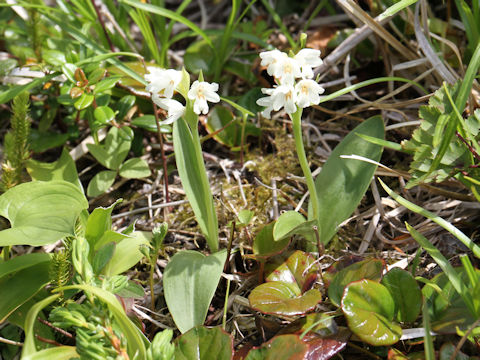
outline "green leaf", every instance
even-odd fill
[[[102,125],[106,124],[115,119],[115,114],[113,110],[110,107],[106,106],[98,106],[94,111],[94,116],[97,123]]]
[[[184,60],[185,68],[192,74],[197,74],[201,71],[208,76],[213,74],[215,70],[214,66],[215,64],[214,49],[204,40],[200,40],[192,43],[186,50],[184,56]]]
[[[41,78],[38,78],[24,85],[16,86],[6,91],[0,92],[0,104],[3,104],[13,99],[14,97],[23,92],[34,88],[37,86],[42,85],[62,73],[56,72],[55,73],[45,76]]]
[[[64,52],[56,50],[48,49],[43,49],[42,52],[42,57],[45,62],[52,65],[57,66],[61,66],[66,63],[66,60]]]
[[[144,115],[139,117],[135,118],[131,121],[131,124],[140,128],[147,130],[151,132],[157,132],[157,127],[156,120],[154,115]],[[172,128],[171,125],[160,125],[161,132],[163,133],[167,133],[167,134],[172,132]]]
[[[79,355],[76,350],[76,346],[57,346],[59,347],[50,348],[42,350],[26,356],[22,356],[22,360],[53,360],[51,359],[60,360],[69,360],[73,358],[78,358]]]
[[[301,315],[314,309],[317,304],[321,301],[322,295],[318,289],[310,289],[302,295],[297,286],[289,283],[278,281],[272,281],[260,285],[253,289],[249,296],[250,307],[267,314],[274,314],[288,316]]]
[[[250,350],[245,360],[276,360],[280,359],[285,360],[304,360],[308,350],[307,345],[303,343],[297,335],[288,334],[286,335],[280,335],[275,337],[258,348],[254,348]]]
[[[61,296],[59,294],[55,294],[44,299],[36,303],[28,312],[26,317],[24,329],[25,331],[25,338],[21,357],[22,359],[29,356],[33,356],[37,352],[35,344],[35,339],[34,326],[37,320],[38,315],[41,310]]]
[[[422,295],[419,287],[412,275],[408,272],[399,268],[393,268],[384,276],[381,282],[389,291],[395,303],[396,313],[397,320],[401,322],[414,322],[420,313],[422,305]]]
[[[350,283],[358,280],[365,279],[380,281],[384,267],[383,261],[378,259],[367,259],[353,264],[343,269],[336,274],[335,275],[328,289],[328,295],[331,301],[335,306],[339,306],[345,287]]]
[[[225,250],[213,254],[208,257],[198,252],[188,250],[179,252],[173,256],[165,269],[163,281],[165,298],[168,308],[179,330],[183,333],[196,326],[204,323],[209,307],[222,273],[227,254]]]
[[[93,258],[92,264],[92,268],[95,274],[99,274],[101,271],[111,259],[115,251],[116,246],[115,242],[110,242],[101,247],[95,254]]]
[[[218,251],[218,222],[214,205],[213,198],[208,180],[202,154],[200,143],[198,136],[197,129],[194,129],[194,135],[190,130],[185,120],[181,118],[174,123],[173,130],[173,139],[176,163],[182,184],[200,227],[207,240],[209,246],[212,252]]]
[[[119,80],[120,82],[121,76],[111,76],[102,80],[96,84],[93,93],[95,94],[99,94],[108,90],[114,87]]]
[[[51,258],[50,254],[44,253],[31,253],[15,257],[7,261],[0,262],[0,279],[5,276],[41,263],[45,262],[49,262]]]
[[[62,64],[61,68],[63,73],[68,79],[70,82],[75,83],[76,83],[75,76],[75,72],[77,68],[77,66],[73,64],[69,63],[64,63],[66,64]]]
[[[255,215],[254,212],[246,209],[238,212],[237,216],[239,223],[243,225],[247,225],[250,223],[254,216]]]
[[[67,181],[79,187],[83,193],[83,188],[79,179],[75,163],[68,151],[64,148],[60,157],[57,161],[51,163],[41,162],[36,160],[30,159],[27,162],[26,167],[29,174],[32,178],[32,180],[42,181],[59,180]]]
[[[138,263],[144,256],[140,249],[143,246],[147,246],[149,243],[148,233],[136,231],[116,244],[115,251],[111,259],[101,272],[107,276],[112,276],[120,274],[128,270]]]
[[[275,223],[273,231],[273,236],[275,241],[283,240],[297,234],[313,233],[312,228],[316,221],[311,221],[306,224],[306,220],[303,215],[297,212],[292,210],[293,211],[287,211],[280,216]]]
[[[198,326],[178,337],[175,341],[175,360],[228,360],[232,359],[233,351],[233,340],[231,336],[220,328],[219,327],[209,328],[202,326]]]
[[[50,131],[40,131],[36,129],[31,129],[29,140],[30,146],[33,152],[37,153],[41,153],[46,151],[46,150],[58,147],[64,145],[70,136],[68,133],[62,134]]]
[[[379,161],[382,153],[382,147],[360,138],[357,134],[363,134],[384,139],[384,125],[381,116],[374,116],[363,123],[350,132],[334,150],[323,167],[320,173],[315,180],[315,184],[319,201],[319,216],[318,221],[321,242],[327,243],[337,231],[338,225],[348,218],[357,207],[364,195],[370,183],[376,168],[376,165],[362,161],[341,158],[340,155],[356,155],[365,157],[374,161]]]
[[[439,360],[452,360],[452,357],[454,353],[456,354],[453,360],[468,360],[472,359],[473,360],[474,358],[469,356],[465,354],[460,351],[456,351],[456,346],[451,343],[446,343],[441,346],[439,357]]]
[[[92,154],[102,165],[111,170],[118,170],[121,165],[127,156],[131,146],[131,139],[126,139],[127,133],[116,127],[111,127],[106,137],[103,145],[87,144],[87,147]]]
[[[147,177],[151,175],[151,172],[147,162],[140,158],[131,158],[122,164],[119,170],[119,175],[122,177],[131,179],[132,178],[137,178],[135,179]]]
[[[91,180],[87,188],[87,195],[90,197],[95,197],[100,195],[106,192],[113,184],[115,180],[117,173],[116,171],[107,170],[97,173]]]
[[[376,346],[392,345],[398,341],[402,333],[401,328],[393,322],[395,307],[394,301],[387,288],[377,282],[366,279],[351,283],[346,288],[341,303],[342,310],[346,318],[350,330],[366,343]]]
[[[141,331],[127,316],[123,307],[114,295],[103,289],[90,285],[84,284],[82,285],[73,285],[55,289],[58,291],[64,291],[72,289],[76,289],[91,293],[107,305],[118,325],[118,330],[126,337],[127,350],[128,354],[132,359],[136,357],[140,359],[146,359],[146,345],[149,343]]]
[[[266,258],[279,253],[289,245],[291,239],[287,237],[279,241],[275,241],[273,236],[273,232],[275,221],[264,226],[256,235],[254,240],[253,249],[254,253],[257,258]]]
[[[92,103],[94,99],[94,95],[86,93],[84,93],[75,101],[74,105],[77,110],[82,110],[90,106]]]
[[[10,314],[40,291],[50,280],[49,275],[49,269],[50,263],[49,259],[46,261],[38,262],[22,269],[19,269],[17,260],[12,265],[19,270],[8,276],[3,276],[0,280],[0,292],[2,295],[0,298],[0,323],[2,323]],[[16,259],[12,259],[12,260],[2,263],[3,267],[7,266]],[[22,259],[25,255],[17,257]]]
[[[47,182],[35,181],[15,186],[0,196],[0,215],[10,220],[11,228],[0,231],[0,246],[23,245],[40,246],[53,243],[66,236],[74,235],[75,223],[78,216],[82,210],[88,208],[88,203],[83,194],[78,187],[70,183],[62,181],[51,181]]]
[[[124,119],[130,109],[134,106],[136,101],[136,97],[132,95],[125,95],[127,96],[124,96],[117,102],[116,107],[117,113],[117,117],[121,122]],[[127,129],[127,127],[125,127],[121,129]]]
[[[123,200],[119,199],[115,203],[108,207],[99,207],[93,210],[91,214],[88,217],[86,225],[85,233],[85,237],[89,243],[90,249],[96,249],[97,243],[102,237],[106,231],[110,230],[112,225],[111,214],[116,204]]]

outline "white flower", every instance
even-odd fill
[[[320,50],[305,48],[297,53],[294,58],[299,64],[301,68],[301,76],[305,78],[313,78],[314,74],[312,68],[319,66],[323,63],[320,57]]]
[[[192,85],[187,95],[190,100],[194,100],[194,112],[199,115],[208,113],[209,109],[207,101],[214,102],[219,102],[220,98],[216,91],[218,91],[218,83],[199,82],[197,79]]]
[[[266,66],[267,68],[267,72],[270,76],[274,76],[276,66],[280,63],[283,58],[289,57],[285,53],[276,49],[271,51],[261,52],[259,55],[262,60],[261,62],[261,66]]]
[[[319,85],[316,81],[309,79],[305,79],[300,81],[296,84],[295,88],[297,95],[297,103],[299,107],[303,108],[311,106],[313,104],[317,105],[320,101],[320,95],[325,91],[323,87]]]
[[[261,112],[261,113],[264,118],[270,119],[271,117],[271,113],[273,110],[273,98],[270,96],[266,96],[268,97],[264,97],[257,99],[256,103],[261,106],[267,107]],[[261,89],[262,93],[269,95],[273,93],[274,89],[264,88]]]
[[[295,81],[295,78],[301,77],[301,71],[299,62],[295,59],[287,56],[277,61],[274,71],[274,76],[278,81],[280,85],[293,85]]]
[[[182,77],[182,72],[172,69],[162,69],[154,67],[148,67],[149,73],[145,75],[145,79],[148,83],[145,90],[149,91],[153,95],[171,98],[176,88],[180,82]]]
[[[185,111],[185,107],[179,102],[175,100],[168,98],[161,98],[157,96],[153,95],[152,98],[155,103],[161,108],[168,112],[167,118],[163,121],[159,123],[164,124],[170,124],[174,122],[184,115]]]
[[[261,106],[266,106],[266,109],[262,113],[263,117],[270,118],[270,114],[272,110],[278,111],[283,107],[287,113],[293,113],[297,110],[296,103],[297,95],[295,89],[292,85],[281,85],[271,89],[262,89],[262,92],[271,96],[259,98],[256,103]]]

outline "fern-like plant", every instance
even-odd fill
[[[22,182],[26,161],[30,156],[28,141],[28,137],[30,132],[29,105],[29,94],[25,92],[15,96],[12,105],[11,129],[6,134],[4,138],[4,160],[2,166],[2,177],[0,185],[0,190],[4,191]]]

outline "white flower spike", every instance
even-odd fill
[[[148,83],[145,89],[151,93],[152,93],[152,100],[154,96],[158,97],[162,97],[171,98],[176,88],[180,82],[182,77],[182,72],[172,69],[162,69],[154,67],[148,67],[149,73],[145,75],[145,79]]]
[[[273,98],[270,96],[266,96],[268,97],[264,97],[257,99],[256,103],[260,106],[264,106],[265,108],[261,113],[264,118],[270,119],[271,117],[271,113],[273,110]],[[261,89],[262,93],[269,95],[273,93],[274,89],[264,88]]]
[[[278,61],[275,67],[274,72],[274,76],[277,80],[280,85],[294,85],[295,79],[301,77],[301,70],[299,62],[295,59],[287,56]]]
[[[160,124],[171,124],[177,120],[184,115],[185,111],[185,107],[179,102],[175,100],[167,98],[161,98],[157,96],[152,97],[153,101],[161,108],[168,112],[167,118],[163,121],[160,122]]]
[[[303,108],[308,107],[312,105],[318,105],[320,101],[320,94],[324,93],[325,89],[315,81],[310,79],[300,80],[296,85],[295,88],[297,95],[297,103],[299,107]]]
[[[304,48],[299,51],[293,58],[297,61],[301,68],[301,76],[305,78],[313,78],[314,74],[312,68],[320,66],[323,62],[320,57],[321,51],[314,49]]]
[[[203,114],[207,114],[209,110],[207,101],[216,103],[220,101],[220,96],[216,93],[218,90],[218,84],[216,83],[201,82],[197,80],[193,82],[187,95],[190,100],[194,100],[194,104],[193,108],[194,112],[198,115]]]

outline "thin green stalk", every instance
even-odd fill
[[[156,253],[155,256],[151,257],[150,262],[149,281],[150,292],[151,298],[151,309],[154,313],[155,311],[155,304],[154,285],[154,272],[156,260]]]
[[[230,288],[230,279],[227,279],[227,286],[224,305],[224,310],[222,322],[222,329],[225,330],[226,326],[227,315],[229,294]],[[227,260],[228,262],[228,257]]]
[[[303,172],[306,179],[307,185],[310,195],[312,205],[313,213],[313,219],[318,219],[319,211],[319,205],[317,193],[313,177],[309,167],[304,148],[302,136],[301,122],[301,118],[303,109],[299,108],[295,113],[289,114],[292,120],[293,126],[293,130],[298,159]]]

